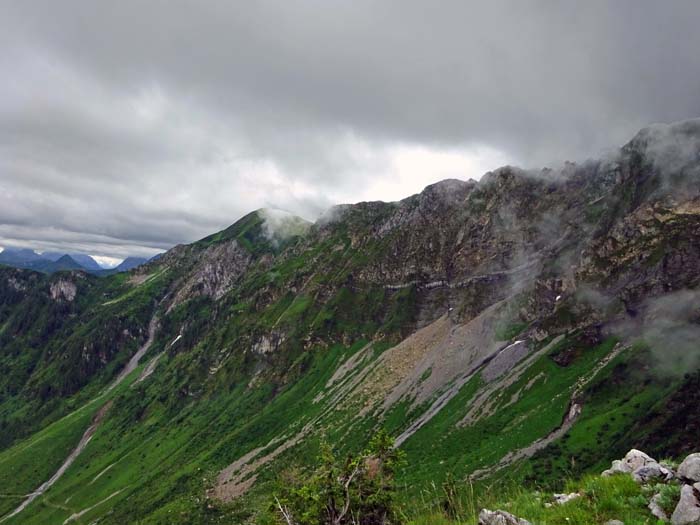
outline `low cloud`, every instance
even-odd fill
[[[646,128],[634,139],[633,143],[638,145],[655,171],[661,175],[661,186],[660,191],[666,193],[671,192],[677,195],[690,194],[696,194],[700,186],[700,119],[691,119],[670,125],[666,124],[655,124]]]
[[[269,208],[258,210],[264,221],[263,226],[263,230],[266,237],[276,246],[280,243],[295,236],[303,235],[311,225],[311,223],[292,213],[284,210]]]
[[[657,361],[656,365],[663,372],[676,374],[694,371],[700,368],[700,291],[684,290],[650,300],[646,305],[647,309],[644,319],[642,338],[650,347]]]
[[[700,369],[700,292],[696,290],[681,290],[646,300],[640,307],[638,315],[617,324],[613,327],[613,332],[626,340],[642,342],[650,349],[652,360],[649,364],[658,374],[677,376]],[[594,303],[602,305],[609,304],[604,295],[590,295]]]

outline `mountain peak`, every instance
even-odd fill
[[[148,262],[148,259],[141,257],[129,256],[122,261],[117,267],[116,265],[115,271],[118,272],[128,271],[139,266]]]
[[[92,271],[99,271],[103,269],[94,258],[89,255],[81,253],[67,252],[47,252],[49,251],[41,253],[41,257],[55,262],[62,258],[65,255],[69,255],[74,261],[78,263],[87,270]]]

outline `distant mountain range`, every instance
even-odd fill
[[[141,257],[128,257],[114,268],[104,268],[93,258],[87,254],[75,253],[48,252],[38,253],[30,249],[6,247],[0,254],[0,264],[17,268],[30,269],[50,274],[58,271],[75,270],[81,270],[98,275],[108,275],[130,270],[149,261]]]

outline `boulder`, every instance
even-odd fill
[[[695,453],[688,455],[678,468],[678,477],[686,481],[694,483],[700,482],[700,453]]]
[[[671,525],[700,525],[700,483],[696,483],[694,486],[686,485],[682,487],[679,501],[671,517]]]
[[[658,465],[658,462],[643,452],[636,449],[631,449],[622,461],[622,465],[626,472],[632,473],[641,468],[650,465]]]
[[[555,504],[561,505],[578,498],[582,495],[579,493],[559,494],[553,494]]]
[[[666,513],[663,509],[660,504],[661,494],[655,494],[650,501],[648,507],[651,513],[657,518],[664,521],[668,521],[668,517]]]
[[[669,481],[675,477],[674,473],[668,468],[662,465],[642,451],[633,449],[628,452],[623,460],[617,460],[613,461],[610,469],[605,470],[601,475],[608,476],[618,473],[630,473],[636,481],[640,483],[646,483],[657,478],[663,481]]]
[[[660,464],[663,467],[669,472],[672,477],[671,479],[678,479],[678,476],[675,470],[676,467],[674,465],[667,462],[661,461]]]
[[[632,474],[633,478],[639,483],[647,483],[653,480],[669,481],[674,478],[673,472],[665,467],[657,463],[650,463],[633,471]]]
[[[623,464],[621,460],[614,460],[612,463],[611,468],[606,470],[602,472],[601,476],[610,476],[617,473],[628,473],[628,471],[623,469]]]
[[[479,515],[479,525],[532,525],[527,521],[517,517],[507,512],[500,510],[492,511],[484,508]]]

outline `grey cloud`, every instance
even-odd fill
[[[559,3],[546,1],[446,2],[388,1],[323,2],[319,1],[234,3],[221,1],[96,2],[77,0],[61,2],[29,0],[0,6],[0,63],[4,80],[0,88],[0,221],[4,242],[46,243],[45,232],[65,232],[65,247],[90,246],[106,255],[158,249],[206,235],[258,207],[280,207],[311,218],[339,200],[356,200],[379,178],[390,184],[390,149],[404,144],[465,151],[483,144],[528,167],[597,155],[603,149],[618,146],[650,122],[680,120],[700,115],[700,34],[696,29],[700,5],[693,1],[660,2],[640,1]]]
[[[671,125],[657,124],[644,129],[632,142],[636,143],[641,142],[644,147],[643,151],[653,167],[661,176],[661,182],[660,193],[667,193],[692,195],[697,192],[700,181],[700,169],[697,164],[700,159],[700,119],[692,119]]]
[[[650,364],[662,375],[680,375],[697,369],[700,364],[700,347],[697,343],[700,339],[700,293],[692,290],[682,290],[648,300],[643,306],[644,312],[642,321],[629,321],[620,325],[619,330],[623,336],[638,338],[650,347],[654,362]]]

